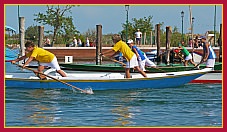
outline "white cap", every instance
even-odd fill
[[[133,40],[131,39],[130,38],[127,42],[128,44],[133,43]]]

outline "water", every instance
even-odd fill
[[[112,90],[94,91],[94,95],[90,95],[63,89],[31,89],[5,88],[5,126],[8,127],[50,127],[54,126],[63,127],[129,127],[127,126],[136,127],[191,127],[189,126],[198,127],[222,127],[222,84],[188,84],[181,87],[160,89],[145,89],[123,90]],[[15,67],[10,70],[7,67],[6,71],[12,71],[12,69],[18,72],[22,72],[17,68]]]

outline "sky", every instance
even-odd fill
[[[72,15],[74,24],[77,30],[82,34],[90,29],[96,29],[96,25],[102,24],[102,34],[114,33],[118,33],[123,29],[121,24],[126,23],[126,14],[125,5],[81,5],[72,8],[72,14],[66,14],[68,15]],[[189,5],[131,5],[129,6],[128,17],[129,22],[132,22],[132,17],[137,19],[145,17],[152,16],[152,21],[153,25],[164,22],[164,27],[169,26],[173,27],[177,27],[180,33],[182,30],[182,22],[181,11],[184,11],[183,23],[183,32],[186,33],[190,32],[190,18]],[[205,34],[206,31],[214,30],[214,21],[216,21],[216,24],[215,28],[217,32],[220,32],[220,24],[222,24],[222,15],[223,5],[216,5],[216,20],[215,17],[215,5],[191,5],[192,13],[192,17],[194,17],[194,34]],[[35,18],[34,14],[38,14],[40,12],[45,13],[47,9],[46,5],[19,5],[19,16],[24,17],[25,19],[25,28],[34,25],[40,26],[41,25],[33,20]],[[9,5],[5,5],[5,25],[10,26],[18,31],[18,5],[11,5],[7,4]],[[48,26],[44,26],[44,29],[50,30],[52,28]]]

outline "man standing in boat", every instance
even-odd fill
[[[185,57],[184,66],[188,66],[188,62],[189,62],[195,66],[197,65],[192,59],[192,55],[190,53],[184,46],[184,41],[182,41],[180,45],[179,43],[179,47],[176,49],[180,50]]]
[[[125,70],[126,78],[130,78],[130,68],[134,68],[141,74],[145,77],[147,77],[146,73],[142,70],[139,67],[139,66],[136,55],[133,51],[132,53],[132,51],[126,43],[122,41],[121,36],[118,34],[114,34],[112,37],[112,39],[115,44],[112,49],[109,50],[102,54],[102,53],[99,55],[109,54],[113,54],[109,57],[112,58],[116,55],[119,54],[120,51],[126,59],[127,61]]]
[[[143,69],[141,70],[146,71],[145,66],[149,66],[155,68],[156,66],[153,62],[148,59],[145,53],[138,48],[138,47],[133,44],[133,40],[131,39],[130,38],[127,42],[127,43],[134,53],[136,54],[138,61],[140,69]]]
[[[62,77],[66,77],[66,76],[65,72],[61,70],[56,57],[54,54],[42,48],[36,47],[35,45],[32,41],[28,41],[25,43],[26,51],[27,53],[23,56],[19,58],[12,61],[12,63],[14,63],[25,59],[28,58],[27,60],[22,67],[24,68],[27,65],[33,60],[37,60],[39,62],[38,71],[35,71],[35,74],[42,80],[46,79],[46,75],[36,74],[43,71],[44,70],[44,66],[48,66],[52,68],[56,69],[56,70]]]
[[[206,41],[206,37],[204,36],[199,37],[201,38],[201,42],[203,46],[203,56],[201,62],[202,64],[202,62],[206,62],[206,67],[213,68],[214,68],[215,63],[216,55],[210,44],[207,42]]]

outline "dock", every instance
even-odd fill
[[[96,56],[96,47],[42,47],[45,49],[55,54],[58,59],[58,61],[62,63],[65,62],[65,56],[72,57],[72,59],[73,63],[79,61],[90,61],[95,60]],[[158,48],[156,47],[140,46],[139,48],[144,52],[149,52]],[[218,47],[213,47],[213,48],[215,52],[217,57],[216,60],[218,63],[219,59],[219,52],[220,48]],[[203,48],[201,47],[197,48],[195,48],[194,51],[201,54],[203,53]],[[113,47],[102,47],[102,52],[104,52],[107,50],[111,49]],[[193,49],[190,47],[186,47],[190,53]],[[161,47],[161,51],[164,52],[166,51],[165,47]],[[171,49],[176,48],[178,47],[171,47]]]

